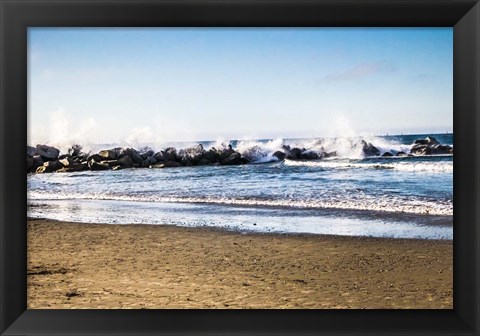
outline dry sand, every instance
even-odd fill
[[[208,229],[145,225],[113,225],[68,223],[45,220],[28,220],[28,308],[319,308],[453,308],[452,241],[406,240],[307,235],[245,234]]]

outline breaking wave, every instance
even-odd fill
[[[239,152],[252,163],[262,163],[279,161],[274,152],[286,152],[290,148],[298,148],[303,152],[317,153],[320,156],[325,153],[330,153],[337,158],[344,159],[361,159],[368,157],[363,150],[363,142],[370,144],[379,150],[379,156],[389,152],[394,158],[399,153],[409,154],[414,145],[414,141],[421,138],[421,134],[416,136],[393,136],[389,137],[373,136],[351,137],[341,137],[306,139],[289,139],[285,140],[280,138],[272,140],[236,140],[228,141],[220,139],[215,142],[203,142],[204,147],[214,147],[218,149],[226,148],[230,144],[234,150]],[[452,147],[451,135],[446,137],[447,142],[441,142]]]
[[[290,166],[298,166],[315,167],[333,169],[389,169],[410,172],[420,172],[443,173],[453,173],[453,161],[445,161],[415,162],[411,160],[393,159],[388,159],[384,159],[389,163],[379,163],[378,160],[374,163],[364,162],[347,162],[344,160],[340,160],[332,159],[334,160],[311,161],[303,161],[285,160],[284,164]],[[402,160],[404,162],[391,162],[396,160],[398,161]]]
[[[104,193],[54,193],[56,194],[35,191],[28,194],[29,200],[73,200],[77,199],[90,200],[108,200],[142,202],[183,203],[214,204],[220,205],[243,206],[258,206],[282,208],[327,209],[364,210],[382,212],[439,215],[453,215],[453,203],[449,200],[444,201],[423,199],[406,199],[401,197],[387,196],[375,196],[360,194],[350,198],[344,197],[337,197],[318,199],[271,199],[249,198],[217,197],[192,197],[186,196],[178,197],[155,195],[128,195]]]

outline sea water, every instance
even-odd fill
[[[87,223],[142,224],[214,227],[244,232],[301,233],[402,238],[453,239],[453,155],[418,156],[366,157],[346,138],[323,139],[274,139],[216,142],[202,142],[205,148],[230,145],[244,155],[254,156],[255,164],[235,166],[203,166],[155,169],[127,169],[115,171],[88,171],[72,173],[28,174],[28,216]],[[394,154],[400,151],[408,153],[415,140],[433,135],[440,143],[453,146],[453,134],[418,135],[371,137],[363,138],[384,152],[389,151]],[[336,151],[338,157],[312,161],[278,161],[273,153],[283,145],[297,146],[313,150]],[[177,149],[190,145],[177,143]]]

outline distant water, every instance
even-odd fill
[[[393,157],[362,157],[361,150],[352,145],[352,139],[331,138],[320,141],[313,139],[230,141],[233,147],[245,155],[254,156],[257,164],[237,166],[206,166],[157,169],[129,169],[114,171],[42,174],[28,175],[28,216],[71,221],[99,223],[134,223],[191,226],[211,226],[240,231],[328,234],[404,238],[453,239],[453,156]],[[273,154],[283,143],[313,150],[336,151],[339,157],[315,161],[277,161]],[[409,152],[414,140],[424,138],[430,134],[403,135],[363,138],[384,152]],[[453,146],[453,134],[432,134],[441,143]],[[203,142],[204,147],[224,146],[228,143]],[[183,144],[172,144],[181,149]]]

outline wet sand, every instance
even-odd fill
[[[237,233],[203,228],[186,228],[170,226],[85,224],[60,222],[48,220],[28,220],[28,308],[301,308],[453,308],[453,253],[451,241],[364,238],[334,236]]]

